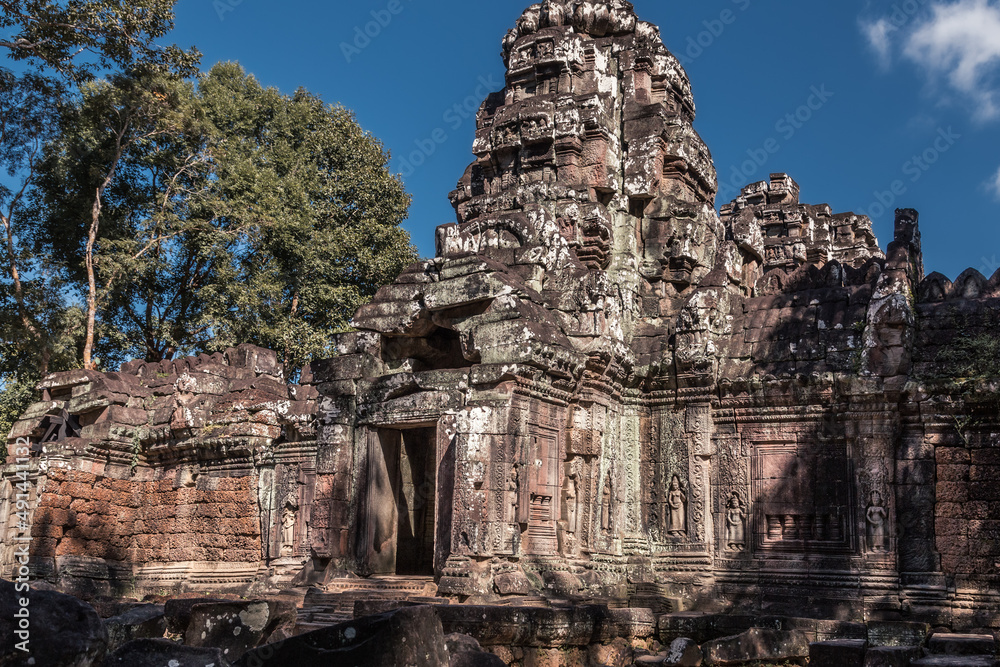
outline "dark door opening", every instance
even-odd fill
[[[403,430],[379,429],[379,437],[386,485],[382,485],[387,492],[381,502],[391,503],[393,511],[384,513],[394,538],[386,541],[387,550],[381,554],[381,565],[375,573],[414,576],[433,576],[436,484],[436,428],[420,428]]]

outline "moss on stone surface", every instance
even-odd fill
[[[1000,336],[984,333],[976,335],[960,333],[953,340],[951,344],[941,350],[937,358],[938,364],[937,369],[938,377],[960,381],[980,381],[1000,378]]]

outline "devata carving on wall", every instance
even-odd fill
[[[530,593],[626,598],[640,583],[701,605],[778,610],[809,593],[817,613],[857,616],[869,609],[933,608],[960,615],[972,590],[983,613],[1000,609],[1000,594],[986,581],[1000,552],[991,543],[970,548],[977,524],[963,513],[991,492],[974,484],[945,482],[979,460],[979,474],[1000,478],[999,462],[976,453],[996,445],[997,416],[977,401],[995,388],[969,393],[940,378],[938,357],[957,337],[996,333],[1000,276],[924,277],[916,212],[899,210],[893,242],[883,254],[865,217],[800,203],[798,185],[784,173],[750,186],[716,212],[716,174],[710,152],[694,128],[695,108],[688,77],[653,25],[638,20],[629,2],[549,1],[529,7],[503,42],[507,86],[486,98],[478,114],[473,160],[451,195],[457,220],[438,229],[436,258],[412,266],[356,314],[354,332],[336,339],[337,356],[307,366],[298,385],[288,385],[273,353],[245,346],[217,355],[154,364],[129,363],[118,373],[77,372],[54,375],[41,384],[42,397],[10,434],[42,440],[31,465],[41,496],[34,514],[33,569],[67,586],[235,588],[328,580],[338,574],[434,576],[440,595],[460,597]],[[192,465],[201,472],[191,486],[178,480]],[[80,432],[50,427],[76,419]]]

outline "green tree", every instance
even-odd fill
[[[219,131],[214,147],[220,200],[247,233],[236,254],[232,279],[213,286],[210,291],[216,303],[211,324],[217,348],[245,341],[277,350],[290,368],[328,352],[331,334],[349,329],[350,319],[359,306],[371,299],[379,287],[395,279],[418,256],[401,224],[406,217],[410,199],[398,177],[388,171],[389,156],[380,142],[360,128],[352,112],[326,103],[303,89],[290,96],[263,87],[234,63],[216,65],[199,85],[207,113]]]
[[[197,292],[212,272],[218,249],[226,246],[213,236],[212,215],[205,205],[210,195],[212,162],[208,147],[212,131],[194,95],[193,85],[167,73],[148,72],[84,84],[79,102],[64,111],[60,136],[51,143],[38,179],[35,201],[39,224],[35,237],[40,254],[65,256],[65,273],[87,304],[83,362],[85,368],[96,367],[95,349],[100,349],[105,362],[119,361],[137,355],[153,361],[171,357],[179,349],[192,349],[198,333],[187,326],[197,313]]]
[[[0,339],[29,342],[34,352],[29,355],[41,375],[47,374],[52,353],[51,336],[61,337],[64,333],[45,331],[41,320],[55,321],[60,315],[40,308],[65,310],[66,306],[57,298],[58,286],[50,259],[32,254],[25,243],[29,233],[24,220],[25,200],[34,187],[43,146],[56,134],[60,106],[64,103],[71,84],[90,81],[96,75],[140,68],[147,72],[160,71],[185,76],[195,72],[199,56],[196,50],[184,51],[174,46],[159,46],[156,41],[173,29],[173,0],[141,0],[125,3],[115,0],[0,0],[0,46],[18,73],[0,67],[0,163],[7,175],[0,189],[0,222],[3,226],[1,308],[9,310],[9,300],[14,302],[18,316],[6,319]],[[86,160],[88,152],[76,154],[77,160]]]
[[[291,367],[328,352],[331,334],[347,329],[354,311],[417,256],[401,225],[410,201],[399,179],[388,173],[388,154],[342,107],[328,105],[303,90],[290,97],[263,87],[237,65],[223,64],[203,76],[198,87],[160,73],[87,84],[79,102],[64,113],[60,136],[50,146],[36,187],[37,249],[40,254],[65,257],[64,275],[88,304],[83,364],[93,368],[96,355],[107,365],[137,356],[154,361],[250,341],[277,350]]]
[[[31,246],[27,201],[36,184],[43,147],[57,134],[59,110],[73,86],[105,73],[127,70],[141,64],[187,76],[196,71],[199,54],[172,46],[160,47],[156,41],[173,29],[173,0],[135,0],[125,3],[115,0],[0,0],[0,48],[6,52],[10,68],[0,67],[0,166],[5,174],[0,189],[0,367],[0,402],[4,414],[18,414],[31,398],[33,383],[49,372],[79,366],[85,318],[78,307],[66,302],[61,275],[62,255],[37,255]],[[77,154],[77,160],[86,160],[86,154]],[[0,431],[8,424],[0,418]]]
[[[6,49],[10,58],[47,71],[53,71],[78,81],[86,80],[101,72],[126,70],[139,62],[181,68],[185,74],[194,73],[199,55],[194,51],[183,51],[175,46],[160,46],[155,42],[174,28],[174,0],[90,0],[0,0],[0,48]]]
[[[40,258],[30,252],[24,243],[25,226],[23,222],[28,196],[36,178],[45,144],[51,139],[58,114],[57,103],[60,90],[44,77],[34,75],[16,76],[10,72],[0,71],[0,162],[6,169],[5,179],[0,182],[0,223],[2,230],[3,275],[6,279],[0,282],[0,339],[10,342],[11,350],[24,366],[31,365],[42,375],[48,372],[52,355],[50,332],[44,320],[60,308],[58,288]]]

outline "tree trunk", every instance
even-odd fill
[[[297,286],[293,293],[293,298],[291,304],[290,317],[290,321],[293,325],[296,316],[299,303],[299,290]],[[287,336],[286,336],[284,356],[284,361],[285,372],[289,373],[289,367],[291,362],[291,358]]]
[[[83,366],[85,370],[97,370],[92,358],[95,336],[96,313],[97,307],[97,291],[94,252],[99,226],[102,207],[103,194],[112,182],[116,174],[118,166],[124,154],[124,139],[129,129],[130,121],[126,120],[121,129],[116,134],[116,150],[105,179],[96,192],[91,214],[91,222],[88,232],[88,240],[86,245],[85,264],[88,281],[87,310],[87,320],[85,342],[83,354]]]
[[[25,304],[23,285],[21,281],[14,244],[11,216],[7,215],[2,218],[6,233],[5,239],[8,256],[8,271],[12,281],[14,290],[14,296],[18,311],[18,316],[24,329],[30,334],[41,351],[39,371],[41,378],[47,375],[52,352],[42,332],[36,325],[29,313]]]
[[[98,232],[101,209],[102,190],[98,189],[92,209],[92,217],[86,247],[85,262],[88,281],[87,308],[87,318],[85,342],[83,353],[83,365],[85,370],[96,370],[96,365],[91,358],[94,345],[96,316],[97,296],[96,276],[94,266],[94,248]]]

